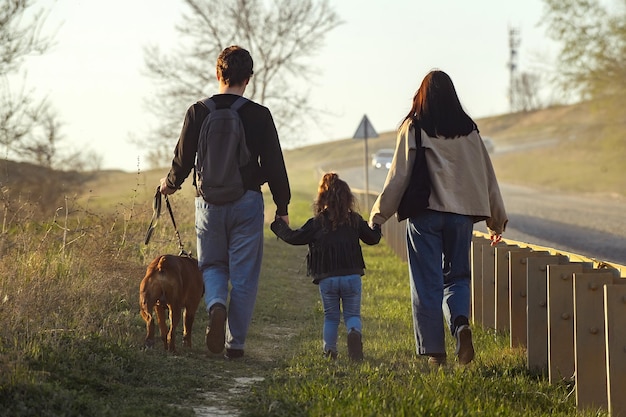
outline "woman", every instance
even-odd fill
[[[341,311],[343,306],[344,323],[348,331],[347,340],[348,355],[350,359],[358,361],[363,360],[362,340],[361,299],[361,277],[364,273],[365,265],[360,244],[360,240],[369,245],[377,244],[381,237],[380,227],[371,229],[366,222],[355,210],[355,200],[349,186],[334,173],[327,173],[323,177],[319,185],[317,198],[313,207],[314,215],[300,229],[292,230],[285,222],[278,218],[272,223],[271,228],[277,236],[289,244],[298,245],[309,244],[309,251],[307,257],[307,272],[312,278],[314,284],[318,284],[324,311],[323,338],[323,347],[324,355],[332,360],[337,358],[337,342]]]
[[[428,356],[430,365],[443,365],[446,361],[444,318],[456,342],[456,354],[460,364],[468,364],[475,357],[469,320],[470,308],[470,247],[474,223],[485,220],[491,236],[492,246],[500,241],[508,220],[491,161],[474,122],[463,110],[450,77],[444,71],[432,70],[424,79],[413,99],[412,106],[399,128],[394,158],[383,189],[371,211],[370,224],[381,225],[397,212],[399,221],[407,217],[407,246],[414,330],[418,355]]]

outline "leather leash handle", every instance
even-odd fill
[[[148,244],[160,216],[162,203],[161,200],[160,186],[157,186],[156,191],[153,202],[153,215],[148,229],[144,240],[144,244]],[[168,205],[169,207],[169,202]]]

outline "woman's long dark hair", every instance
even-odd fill
[[[447,138],[451,138],[468,135],[473,130],[477,130],[476,124],[463,109],[451,79],[446,73],[440,70],[433,70],[426,75],[414,96],[411,109],[402,122],[411,119],[416,120],[424,131],[431,137],[441,136]]]
[[[347,183],[339,178],[336,173],[326,173],[322,178],[319,185],[317,198],[313,205],[313,210],[316,217],[324,213],[326,218],[330,223],[330,230],[336,230],[338,226],[346,224],[351,225],[356,202],[354,197]]]

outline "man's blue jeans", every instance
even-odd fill
[[[361,334],[362,326],[360,310],[361,304],[361,276],[356,274],[354,275],[338,276],[326,278],[320,281],[319,288],[324,311],[323,338],[323,352],[332,351],[337,353],[338,326],[339,327],[342,306],[343,308],[344,323],[348,332],[353,328]]]
[[[407,247],[413,318],[415,337],[418,354],[425,355],[445,353],[445,338],[444,319],[454,335],[454,320],[460,316],[470,317],[470,249],[473,227],[473,220],[470,216],[427,210],[407,220]]]
[[[239,200],[223,205],[211,205],[200,197],[196,197],[196,217],[195,221],[197,237],[198,263],[203,276],[205,287],[205,300],[208,311],[214,303],[220,303],[227,306],[226,348],[243,350],[256,299],[263,251],[264,204],[262,194],[254,191],[247,191]],[[229,289],[229,281],[231,286],[230,299],[228,303]]]

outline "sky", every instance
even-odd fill
[[[319,124],[306,133],[306,143],[316,143],[352,137],[365,114],[378,133],[394,130],[410,107],[412,97],[427,72],[435,68],[446,71],[452,78],[464,108],[474,119],[508,112],[509,56],[509,28],[519,29],[519,70],[524,71],[545,69],[550,56],[554,56],[555,47],[545,34],[546,27],[539,25],[543,11],[543,0],[447,0],[429,1],[385,0],[330,0],[344,23],[328,34],[324,47],[310,60],[316,69],[316,77],[308,83],[311,104],[327,113]],[[50,9],[44,33],[53,35],[56,44],[45,55],[29,58],[24,66],[26,86],[49,98],[62,122],[66,146],[77,149],[92,150],[103,156],[102,168],[132,171],[148,169],[144,151],[133,144],[131,139],[145,133],[153,120],[146,103],[158,99],[156,87],[144,72],[143,47],[150,43],[157,44],[165,51],[176,46],[176,28],[185,7],[181,0],[109,0],[105,2],[82,0],[38,0],[36,4]],[[292,147],[289,136],[279,133],[284,149]],[[181,123],[186,109],[181,109]],[[176,142],[175,136],[172,140],[172,150]]]

